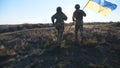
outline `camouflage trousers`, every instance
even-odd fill
[[[77,42],[78,38],[78,31],[80,31],[80,38],[82,41],[83,37],[83,21],[76,21],[75,28],[75,39]]]
[[[56,24],[56,26],[55,26],[57,30],[57,34],[58,32],[57,37],[57,45],[60,46],[62,42],[64,29],[64,24]]]

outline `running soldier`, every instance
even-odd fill
[[[75,7],[76,10],[73,12],[73,16],[72,19],[74,23],[75,21],[75,41],[78,41],[78,30],[80,30],[80,37],[82,41],[83,37],[83,16],[86,16],[86,13],[82,10],[80,10],[80,5],[78,4],[76,4]]]
[[[62,42],[62,40],[64,29],[64,21],[67,20],[67,16],[62,12],[62,8],[61,7],[57,7],[56,11],[57,11],[51,18],[53,24],[56,28],[58,32],[57,41],[58,46],[60,46]]]

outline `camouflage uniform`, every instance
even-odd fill
[[[82,10],[78,9],[81,7],[78,5],[79,4],[75,5],[76,10],[74,11],[72,19],[73,19],[73,22],[76,22],[75,27],[75,39],[77,42],[78,38],[78,30],[80,30],[80,36],[82,40],[83,34],[83,16],[86,16],[86,13]]]
[[[61,45],[62,39],[64,28],[64,20],[67,20],[67,16],[62,12],[62,8],[60,6],[59,8],[58,6],[57,11],[51,18],[52,22],[58,31],[58,35],[57,40],[59,47]],[[57,19],[56,20],[56,21],[53,20]]]

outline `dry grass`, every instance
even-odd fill
[[[67,26],[64,33],[63,40],[61,47],[61,48],[56,47],[57,37],[57,31],[53,28],[55,27],[45,28],[40,28],[30,29],[13,32],[4,33],[0,34],[0,58],[1,62],[0,63],[0,67],[13,67],[20,66],[17,68],[33,68],[31,67],[35,66],[35,68],[44,68],[49,67],[56,68],[54,67],[68,68],[72,65],[75,68],[78,66],[83,68],[86,67],[98,68],[96,67],[104,68],[109,65],[114,68],[117,67],[119,67],[119,63],[120,61],[118,58],[120,57],[118,54],[120,53],[120,42],[119,44],[120,38],[120,27],[114,27],[110,24],[89,25],[87,24],[85,25],[84,26],[84,36],[83,43],[81,43],[79,39],[78,43],[74,42],[74,26],[71,27],[70,31],[68,31],[69,26]],[[110,58],[106,61],[104,62],[105,57]],[[98,58],[102,59],[101,62],[97,60]],[[109,62],[107,61],[111,61],[112,62],[112,66]],[[112,59],[108,56],[112,55]],[[7,61],[11,59],[15,59],[11,61]],[[94,61],[95,59],[93,58],[96,58],[96,61]],[[106,63],[104,64],[102,64],[102,62]],[[101,55],[103,58],[100,58]],[[115,54],[111,54],[114,52]],[[108,55],[107,56],[107,53],[110,54]],[[81,47],[79,46],[82,45]],[[103,54],[105,53],[106,55]],[[118,60],[116,61],[117,58]],[[115,62],[112,61],[114,61],[115,59]]]

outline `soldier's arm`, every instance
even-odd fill
[[[67,20],[67,16],[63,13],[63,19],[66,20]]]
[[[52,23],[54,24],[55,22],[54,23],[55,16],[54,14],[51,18]]]
[[[86,14],[83,10],[83,16],[86,16]]]
[[[66,14],[64,20],[67,20],[67,17]]]
[[[72,18],[73,22],[75,21],[75,13],[74,11]]]

